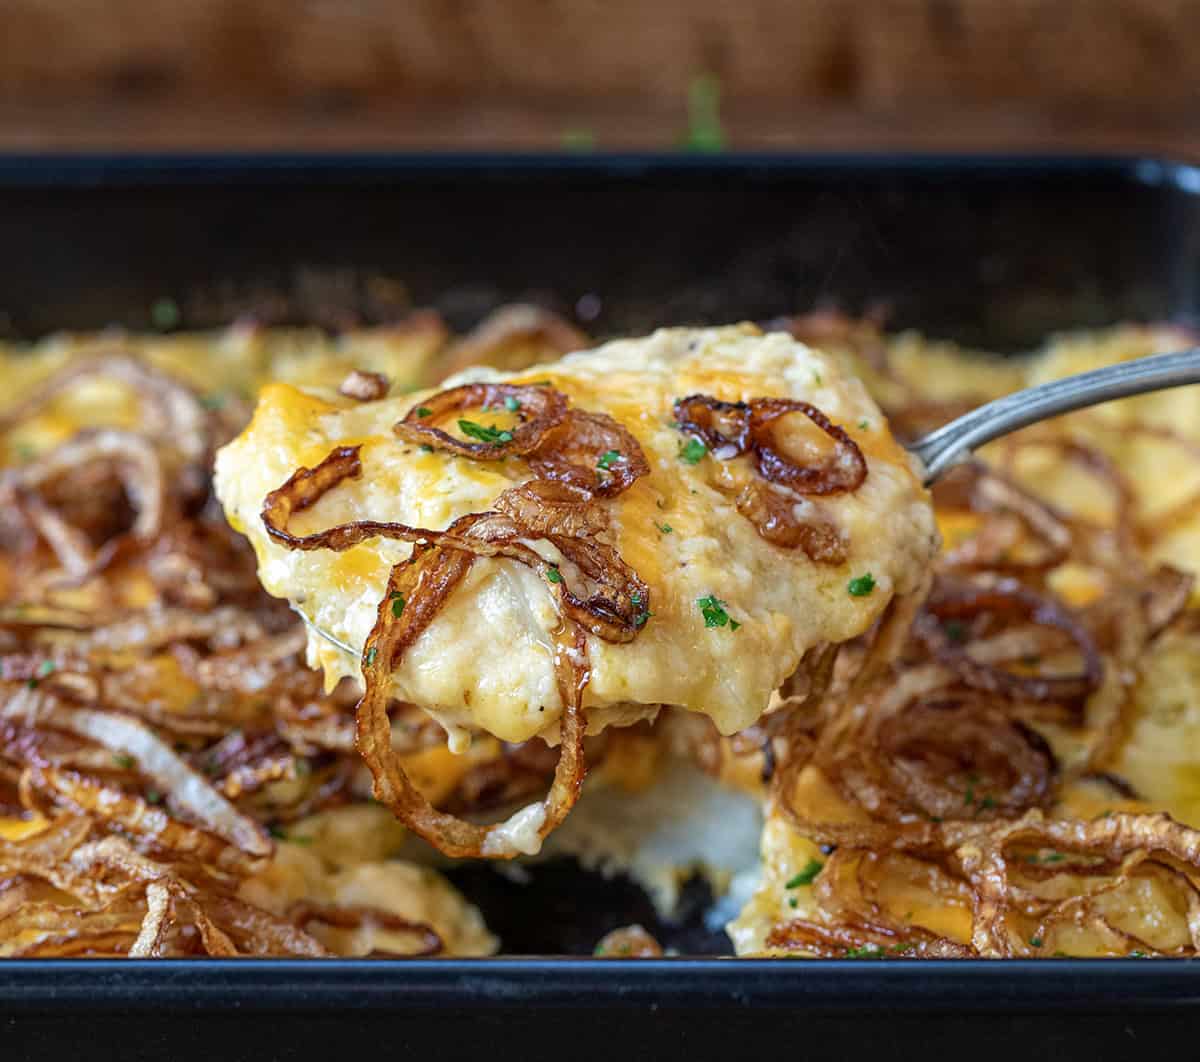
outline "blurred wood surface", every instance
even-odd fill
[[[721,87],[723,126],[730,146],[742,148],[1155,151],[1200,158],[1200,0],[552,0],[411,0],[179,0],[0,0],[0,150],[557,148],[568,133],[602,148],[671,147],[686,126],[688,85],[700,74],[712,75]]]

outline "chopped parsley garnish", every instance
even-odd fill
[[[858,422],[858,428],[861,430],[866,430],[870,428],[870,423],[868,419],[863,419]]]
[[[126,754],[114,754],[112,758],[115,764],[122,769],[129,769],[133,768],[135,761],[133,757]]]
[[[798,901],[796,897],[790,897],[788,900],[788,907],[795,909],[798,905]]]
[[[720,81],[715,75],[703,74],[693,78],[689,86],[687,102],[688,120],[687,130],[682,140],[682,146],[688,150],[708,153],[724,151],[726,142],[720,119],[720,102],[721,88]]]
[[[883,949],[876,945],[866,945],[862,947],[848,949],[845,953],[843,957],[847,959],[856,959],[879,958],[883,957],[885,953]]]
[[[1043,939],[1039,937],[1035,936],[1029,939],[1029,945],[1034,948],[1040,948],[1043,943]]]
[[[822,377],[820,373],[814,371],[814,381],[817,386],[822,386]]]
[[[212,411],[220,410],[225,406],[227,399],[226,393],[221,392],[213,392],[200,397],[201,406]]]
[[[519,410],[521,406],[520,400],[511,395],[504,398],[504,408],[510,412],[515,412]]]
[[[996,806],[995,801],[990,795],[985,795],[979,806],[980,810],[991,810]]]
[[[552,583],[562,583],[562,578],[561,573],[557,567],[552,566],[547,569],[547,579]]]
[[[713,594],[697,599],[697,604],[700,608],[707,628],[724,627],[728,625],[733,632],[739,629],[742,624],[730,617],[726,611],[724,602],[718,599]]]
[[[851,596],[856,597],[864,597],[870,595],[876,586],[876,582],[872,574],[868,572],[863,575],[851,579],[848,584],[848,591]]]
[[[373,665],[377,656],[377,647],[372,646],[366,653],[365,661],[368,667],[369,666]]]
[[[1027,857],[1027,862],[1034,864],[1042,863],[1045,864],[1051,864],[1061,862],[1067,858],[1064,854],[1056,852],[1051,852],[1044,856],[1036,854],[1032,854]]]
[[[392,614],[396,619],[402,616],[406,603],[403,595],[398,592],[393,592],[390,597]]]
[[[419,451],[423,453],[433,453],[433,447],[428,444],[419,444]]]
[[[804,868],[785,884],[785,889],[791,889],[812,884],[822,869],[824,864],[819,860],[811,859]]]
[[[151,788],[145,791],[144,798],[147,803],[152,804],[158,804],[162,802],[163,798],[162,793],[155,789]]]
[[[166,331],[176,327],[179,323],[181,315],[178,305],[174,300],[168,297],[162,297],[153,303],[150,310],[150,316],[154,327],[161,331]]]
[[[494,426],[485,426],[466,419],[459,419],[457,423],[460,430],[466,435],[486,443],[507,443],[513,440],[513,432],[500,429]]]
[[[417,416],[420,418],[426,418],[432,415],[432,411],[429,407],[423,406],[419,406],[416,410]]]
[[[271,837],[277,840],[288,840],[288,836],[285,830],[281,827],[275,824],[271,824],[268,828],[268,831]]]
[[[707,446],[699,439],[691,437],[685,444],[681,444],[678,456],[680,460],[689,465],[696,465],[707,453]]]
[[[654,525],[661,534],[669,534],[673,532],[673,528],[668,524],[660,524],[655,521]]]
[[[26,684],[31,689],[37,687],[40,679],[46,677],[54,671],[56,666],[53,660],[43,660],[38,666],[33,677],[28,680]]]
[[[962,620],[956,619],[949,619],[943,625],[943,630],[948,640],[956,644],[962,643],[966,637],[966,625]]]
[[[595,150],[595,136],[591,130],[583,127],[565,129],[561,136],[561,143],[564,149],[574,152],[589,152]],[[602,954],[598,950],[597,954]]]
[[[609,450],[602,454],[597,461],[597,468],[601,470],[609,470],[613,464],[623,459],[620,452],[616,450]]]
[[[1145,953],[1139,950],[1134,950],[1129,953],[1129,957],[1138,958],[1143,958]]]
[[[963,804],[968,806],[975,803],[975,787],[979,781],[978,774],[972,773],[967,776],[967,786]]]

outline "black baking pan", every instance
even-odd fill
[[[999,350],[1024,350],[1053,330],[1156,318],[1195,324],[1200,316],[1200,169],[1147,159],[730,156],[108,157],[0,158],[0,335],[26,339],[63,329],[217,326],[245,314],[270,323],[314,323],[336,328],[394,320],[412,307],[433,306],[462,329],[502,302],[533,300],[573,316],[595,335],[646,330],[660,324],[764,320],[820,305],[886,312],[888,323]],[[703,888],[692,886],[676,924],[663,925],[631,882],[599,880],[570,865],[535,867],[526,886],[476,866],[451,872],[514,954],[582,954],[613,926],[641,919],[688,958],[655,962],[532,957],[469,961],[0,961],[0,1048],[9,1057],[221,1059],[362,1056],[426,1049],[441,1060],[500,1052],[524,1058],[711,1057],[796,1053],[806,1058],[1011,1057],[1062,1059],[1141,1057],[1200,1042],[1200,963],[1160,960],[1009,962],[739,961],[711,958],[729,946],[703,928]]]

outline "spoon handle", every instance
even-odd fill
[[[1035,423],[1082,408],[1144,393],[1200,383],[1200,346],[1186,351],[1155,355],[1071,376],[1010,394],[979,407],[935,430],[907,448],[924,463],[926,485],[930,484],[976,449],[986,443]]]

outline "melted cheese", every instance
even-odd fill
[[[616,342],[513,377],[478,368],[446,385],[473,380],[548,380],[580,409],[609,412],[638,438],[652,472],[610,503],[613,543],[650,587],[652,617],[632,644],[614,645],[589,637],[591,678],[585,698],[594,724],[632,721],[666,703],[704,712],[727,734],[753,723],[808,647],[854,637],[871,626],[893,595],[914,589],[929,562],[937,540],[928,501],[909,456],[891,438],[882,415],[858,382],[840,375],[835,361],[780,334],[762,335],[750,326],[705,330],[663,330],[645,339]],[[265,390],[251,426],[218,454],[216,484],[229,518],[254,543],[265,589],[296,602],[313,623],[358,649],[373,624],[389,568],[411,551],[406,544],[369,542],[343,554],[289,551],[270,541],[259,517],[264,497],[302,465],[313,466],[337,445],[361,444],[364,472],[360,479],[342,484],[293,523],[299,533],[365,517],[439,529],[466,514],[487,510],[501,492],[528,475],[523,461],[476,462],[440,452],[426,453],[395,438],[390,427],[423,399],[421,394],[354,406],[278,385]],[[482,730],[512,742],[556,734],[561,704],[554,676],[552,633],[559,621],[553,598],[538,575],[513,561],[481,560],[407,654],[392,678],[395,696],[420,705],[451,729]],[[672,425],[674,399],[699,391],[730,402],[773,395],[808,399],[851,433],[866,455],[870,475],[858,491],[815,501],[848,538],[848,562],[840,566],[818,566],[798,550],[783,550],[764,541],[714,484],[718,462],[708,457],[692,467],[678,459],[683,436]],[[359,662],[312,635],[309,658],[323,666],[330,681],[357,672]],[[706,628],[696,600],[713,594],[741,628]],[[865,598],[847,593],[849,578],[871,572],[877,589]]]

